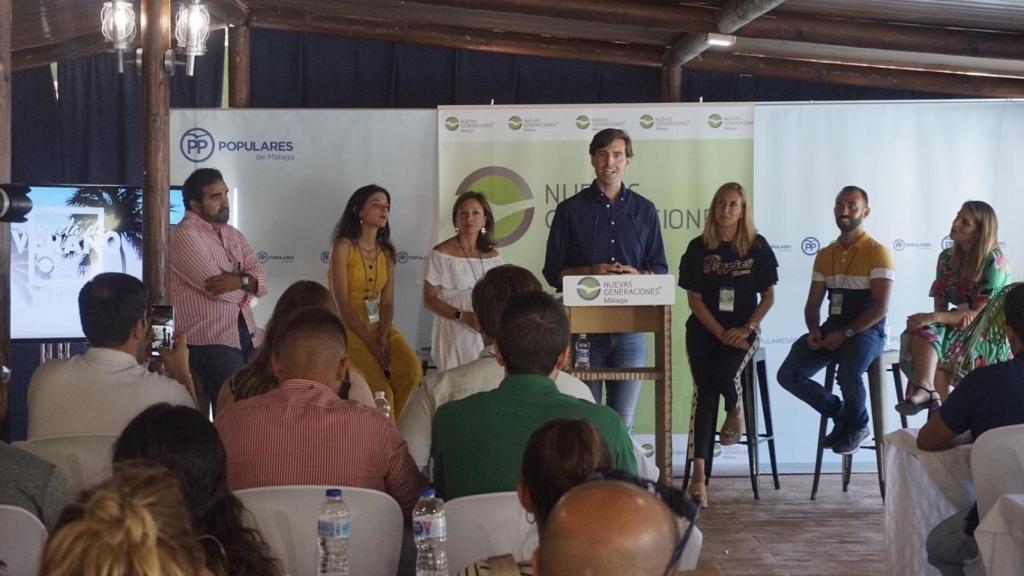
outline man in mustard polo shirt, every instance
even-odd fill
[[[447,500],[468,495],[515,490],[519,479],[522,455],[531,434],[541,425],[554,418],[585,418],[596,427],[607,444],[614,467],[635,474],[637,467],[629,437],[618,414],[610,408],[560,393],[553,379],[570,356],[568,318],[561,304],[543,291],[530,291],[510,297],[500,317],[495,359],[505,368],[505,377],[498,388],[446,403],[437,409],[432,424],[431,455],[433,459],[433,478],[438,496]]]
[[[893,262],[889,251],[865,232],[863,224],[870,212],[867,193],[857,186],[846,186],[837,195],[833,214],[841,233],[837,240],[818,252],[814,262],[812,280],[804,311],[808,332],[795,342],[777,374],[780,385],[823,415],[834,419],[834,428],[821,443],[842,456],[854,453],[869,434],[863,374],[872,361],[879,356],[885,346],[884,325],[895,275]],[[838,361],[836,378],[843,400],[810,378],[833,360]],[[820,324],[820,308],[827,291],[829,301],[828,316],[824,324]]]

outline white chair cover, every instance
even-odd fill
[[[512,554],[517,561],[530,560],[537,545],[537,533],[534,525],[527,521],[526,513],[520,504],[516,492],[501,492],[456,498],[445,503],[447,527],[447,552],[450,572],[453,576],[475,561],[496,555]]]
[[[47,532],[41,521],[28,511],[18,507],[6,505],[0,505],[0,558],[7,566],[7,573],[11,576],[34,576],[38,574],[42,552],[47,538]]]
[[[333,486],[306,486],[253,487],[235,492],[254,517],[257,526],[273,553],[281,561],[286,572],[296,576],[317,574],[318,547],[316,526],[319,508],[325,500],[325,491]],[[354,487],[341,487],[343,499],[351,512],[351,539],[349,545],[350,574],[364,576],[394,576],[398,568],[403,532],[403,519],[400,507],[392,497],[382,492]]]
[[[94,486],[112,476],[112,448],[119,434],[74,434],[33,439],[13,444],[18,447],[56,465],[63,474],[68,483],[68,502],[72,501],[81,490]]]
[[[990,509],[1000,497],[1006,494],[1024,493],[1024,425],[1018,425],[991,429],[976,439],[972,450],[971,463],[980,518],[984,518]]]
[[[1015,494],[1001,496],[984,517],[975,532],[976,541],[988,576],[1018,576],[1024,573],[1024,494]]]

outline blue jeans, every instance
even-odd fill
[[[223,345],[188,345],[190,370],[196,385],[196,392],[199,402],[199,408],[204,414],[211,404],[216,415],[216,402],[223,383],[241,369],[254,353],[252,338],[241,315],[238,322],[241,349]]]
[[[881,353],[885,345],[884,322],[879,322],[874,326],[848,339],[838,350],[830,351],[823,348],[814,351],[808,347],[806,334],[794,342],[789,353],[776,374],[780,385],[823,415],[846,424],[849,430],[857,430],[865,427],[869,421],[866,406],[866,392],[862,376],[868,367]],[[843,395],[843,400],[834,394],[826,392],[823,386],[810,379],[833,360],[837,360],[836,381]],[[832,327],[826,322],[821,331],[823,339]]]
[[[587,334],[591,344],[590,359],[592,368],[632,368],[645,366],[647,362],[647,339],[645,333],[626,333],[622,334]],[[636,404],[642,385],[640,380],[608,381],[595,380],[586,382],[593,394],[597,404],[602,403],[602,382],[607,385],[607,405],[619,414],[627,430],[632,431]]]

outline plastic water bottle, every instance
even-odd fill
[[[575,370],[590,370],[590,354],[591,346],[586,333],[581,333],[577,339],[575,345]]]
[[[318,556],[318,576],[349,576],[350,572],[349,565],[348,550],[351,531],[349,509],[342,499],[342,490],[337,488],[331,488],[326,491],[326,500],[320,509],[317,522],[319,547]]]
[[[387,399],[384,391],[374,391],[374,400],[376,408],[386,417],[390,419],[391,413],[391,405]]]
[[[449,572],[445,548],[446,534],[446,520],[443,501],[435,496],[436,492],[433,487],[427,487],[421,492],[421,496],[413,510],[413,530],[417,551],[415,576],[447,576]]]

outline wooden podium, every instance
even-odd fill
[[[655,384],[655,450],[656,464],[661,473],[660,482],[668,484],[672,478],[672,386],[671,305],[644,305],[640,306],[569,306],[570,330],[573,334],[585,333],[591,334],[643,332],[654,334],[654,367],[622,369],[608,368],[585,370],[569,370],[571,374],[582,380],[653,380]]]

